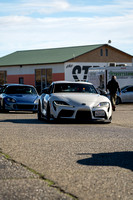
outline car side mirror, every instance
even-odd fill
[[[97,90],[100,95],[107,95],[107,91],[106,91],[103,89],[98,88]]]

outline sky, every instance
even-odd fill
[[[27,50],[42,49],[63,47],[78,46],[98,44],[107,44],[110,39],[111,41],[110,45],[123,51],[133,56],[133,0],[64,0],[0,0],[0,58],[16,51]]]

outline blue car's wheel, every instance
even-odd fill
[[[6,113],[10,112],[9,111],[5,109],[5,103],[3,101],[3,105],[0,105],[0,108],[1,112]]]

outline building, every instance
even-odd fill
[[[126,68],[126,65],[133,68],[132,63],[133,56],[126,53],[107,44],[98,44],[96,45],[77,46],[71,47],[57,48],[37,50],[18,51],[0,58],[0,84],[9,83],[15,83],[30,84],[35,86],[39,90],[40,90],[49,85],[52,81],[61,80],[76,80],[74,81],[81,80],[88,81],[88,73],[89,69],[97,69],[100,67],[115,66],[113,67],[121,66]]]

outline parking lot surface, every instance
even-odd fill
[[[95,123],[79,123],[66,121],[59,123],[52,122],[48,123],[44,121],[37,121],[37,114],[25,113],[0,113],[0,150],[1,154],[0,161],[0,182],[2,186],[0,190],[0,197],[4,199],[4,195],[7,195],[5,199],[49,199],[71,199],[94,200],[114,200],[118,199],[123,200],[133,200],[133,113],[133,104],[119,104],[113,115],[113,119],[111,124]],[[13,168],[13,173],[11,170],[11,165]],[[14,171],[14,167],[19,170]],[[4,172],[6,175],[2,176]],[[20,191],[20,195],[17,191]]]

